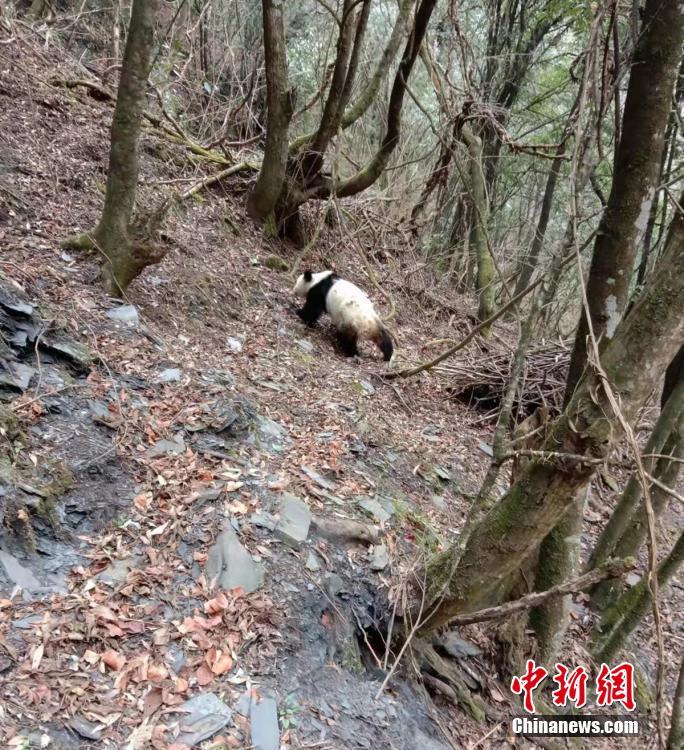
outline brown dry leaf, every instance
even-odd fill
[[[169,673],[167,669],[162,665],[157,664],[153,664],[148,667],[147,674],[148,679],[154,682],[158,682],[167,678]]]
[[[205,663],[201,664],[196,673],[196,678],[199,685],[203,687],[209,684],[213,681],[213,675],[211,671]]]
[[[207,614],[216,614],[223,611],[229,607],[229,601],[223,592],[219,592],[217,596],[205,602],[204,609]]]
[[[236,481],[229,481],[224,484],[224,490],[229,493],[235,491],[243,486],[244,486],[244,482]]]
[[[163,694],[161,688],[152,688],[147,694],[143,702],[143,715],[147,717],[156,712],[162,706]]]
[[[84,653],[82,658],[89,664],[92,665],[96,664],[100,659],[100,655],[93,651],[88,649]]]
[[[231,656],[228,652],[223,652],[220,650],[216,652],[216,657],[211,665],[211,669],[214,675],[218,676],[224,674],[232,668],[233,664],[233,660]]]
[[[189,685],[188,681],[184,678],[180,677],[175,681],[175,689],[177,693],[183,693],[187,692]]]
[[[190,750],[189,746],[183,743],[172,743],[166,747],[166,750]]]
[[[153,500],[153,496],[151,492],[143,492],[136,496],[133,501],[137,509],[144,512],[149,508]]]
[[[167,645],[170,641],[170,632],[166,626],[162,626],[154,631],[152,637],[154,645]]]
[[[40,643],[34,650],[32,656],[31,663],[32,669],[36,670],[40,665],[43,656],[44,650],[44,643]]]
[[[124,666],[126,661],[124,656],[120,653],[112,649],[109,649],[102,654],[102,661],[114,671],[120,671]]]

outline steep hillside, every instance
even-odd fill
[[[457,306],[426,276],[400,228],[385,221],[367,200],[345,205],[341,225],[324,228],[316,245],[305,253],[265,240],[244,215],[244,189],[249,176],[236,176],[173,206],[164,226],[168,255],[133,284],[123,306],[105,297],[98,281],[98,258],[61,249],[63,238],[94,223],[101,207],[112,105],[91,87],[63,85],[88,76],[79,63],[29,29],[4,37],[0,49],[0,289],[7,316],[37,325],[33,339],[10,347],[27,380],[6,393],[0,481],[9,500],[0,547],[0,672],[3,701],[0,723],[9,746],[141,748],[225,747],[302,748],[444,748],[506,743],[506,725],[487,727],[466,710],[426,700],[408,662],[387,680],[382,670],[395,661],[379,639],[394,611],[402,612],[410,581],[427,553],[456,536],[487,466],[492,423],[449,396],[444,380],[426,375],[397,384],[379,379],[386,366],[370,345],[353,361],[339,355],[328,323],[309,331],[293,313],[292,278],[278,261],[319,269],[331,266],[370,291],[385,313],[392,307],[400,360],[418,360],[431,340],[457,338],[468,328],[470,305]],[[212,171],[189,157],[187,150],[150,131],[144,135],[139,207],[150,209],[174,189],[187,189]],[[466,664],[467,684],[493,715],[510,716],[508,688],[499,682],[492,642],[475,626],[451,644]],[[55,330],[87,347],[94,361],[84,364],[44,348],[42,338]],[[580,605],[570,638],[581,651],[590,622]],[[679,607],[678,594],[662,606],[666,618]],[[668,631],[667,640],[680,639],[681,622]],[[10,305],[33,305],[30,316]]]

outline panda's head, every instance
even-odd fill
[[[293,289],[293,293],[302,297],[306,297],[311,288],[317,284],[325,278],[333,273],[332,271],[324,271],[315,273],[310,270],[307,270],[298,277]]]

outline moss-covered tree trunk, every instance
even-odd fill
[[[109,167],[104,207],[99,223],[93,231],[66,241],[66,245],[85,248],[96,247],[104,257],[102,276],[112,295],[120,296],[145,267],[160,260],[160,251],[144,239],[133,225],[133,219],[139,168],[139,140],[154,39],[154,27],[160,0],[134,0],[131,15],[112,125]]]
[[[624,647],[629,637],[637,627],[649,610],[652,600],[652,592],[646,573],[635,586],[624,593],[611,610],[607,610],[601,623],[603,630],[608,622],[612,626],[605,638],[601,640],[594,652],[594,656],[597,662],[611,662]],[[670,552],[660,564],[657,571],[658,589],[663,589],[679,569],[684,561],[684,533],[681,533]]]
[[[641,486],[638,476],[632,475],[608,523],[596,543],[589,562],[589,568],[596,567],[612,555],[619,540],[632,523],[634,512],[641,498]],[[675,432],[684,412],[684,380],[675,389],[662,410],[644,449],[645,454],[660,454],[669,438]],[[648,458],[644,460],[644,468],[650,473],[656,465],[657,460]]]
[[[681,462],[684,458],[684,416],[680,415],[679,421],[662,451],[663,457],[658,460],[653,471],[649,472],[662,486],[655,485],[651,490],[651,505],[655,519],[661,518],[671,499],[670,494],[663,487],[675,488],[680,471]],[[641,504],[634,512],[622,535],[616,543],[612,555],[617,558],[636,557],[647,537],[648,531],[648,521],[645,507]],[[591,602],[593,609],[604,610],[610,607],[622,590],[622,584],[615,581],[598,584],[592,592]]]
[[[643,26],[634,55],[625,103],[621,133],[610,196],[600,223],[586,286],[589,319],[583,308],[575,338],[566,387],[565,404],[569,403],[585,368],[590,327],[601,348],[607,346],[612,339],[629,300],[630,283],[636,252],[646,227],[656,185],[673,90],[679,66],[684,35],[684,18],[679,0],[647,0],[643,14]],[[579,542],[585,498],[579,495],[574,505],[541,546],[537,568],[546,588],[561,582],[567,576],[572,576],[578,567]],[[545,604],[537,614],[538,635],[547,650],[546,658],[553,658],[553,647],[559,643],[567,625],[567,612],[556,600]]]
[[[248,198],[247,209],[250,216],[261,224],[272,216],[285,181],[288,151],[288,129],[294,106],[294,91],[289,89],[285,33],[283,17],[284,11],[284,3],[273,0],[262,0],[263,29],[267,93],[267,121],[264,157],[257,181]]]
[[[574,499],[587,485],[596,470],[597,462],[605,458],[622,433],[619,418],[614,412],[604,386],[602,375],[592,369],[584,376],[563,413],[553,424],[543,448],[569,457],[531,461],[519,479],[472,533],[461,556],[458,543],[432,559],[427,567],[429,586],[424,633],[444,624],[455,615],[496,603],[502,580],[508,580],[567,511]],[[601,357],[601,366],[614,392],[619,394],[622,415],[631,424],[680,346],[684,335],[684,217],[678,215],[672,223],[664,253],[638,302],[616,331]],[[577,457],[587,456],[587,463]]]

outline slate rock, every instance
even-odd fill
[[[114,585],[122,583],[125,581],[130,571],[140,567],[142,563],[142,558],[138,557],[129,557],[113,561],[110,565],[98,574],[95,578],[106,584]]]
[[[192,747],[211,737],[229,724],[232,718],[232,710],[213,693],[204,693],[195,696],[179,706],[178,708],[183,714],[179,721],[180,733],[175,742]]]
[[[279,750],[279,742],[280,738],[278,720],[277,703],[273,695],[264,695],[261,700],[253,700],[250,709],[251,733],[251,742],[253,750]]]
[[[240,543],[235,532],[232,527],[227,526],[217,539],[214,545],[209,552],[206,567],[207,576],[211,580],[216,579],[218,586],[226,591],[236,587],[242,587],[246,593],[251,593],[262,585],[264,577],[263,566],[253,560],[250,554]]]
[[[277,519],[269,513],[255,513],[250,516],[250,523],[256,526],[267,529],[270,531],[274,531],[278,523]]]
[[[332,491],[331,490],[335,489],[335,484],[326,479],[318,472],[314,469],[308,466],[302,464],[302,471],[313,481],[321,487],[326,490]]]
[[[0,563],[4,569],[7,576],[14,584],[29,592],[37,591],[43,587],[31,570],[23,565],[12,555],[6,551],[0,550]]]
[[[375,546],[369,554],[369,564],[371,569],[375,571],[381,571],[385,569],[389,563],[389,556],[387,548],[383,543],[379,545]]]
[[[139,315],[137,309],[132,305],[122,305],[115,308],[108,310],[106,314],[108,318],[132,326],[137,326],[139,322]]]
[[[101,739],[102,733],[106,727],[104,724],[92,722],[80,716],[76,715],[70,720],[69,725],[77,734],[86,739],[97,741]]]
[[[35,368],[19,362],[13,362],[9,364],[9,368],[17,385],[21,390],[25,390],[29,387],[31,380],[37,371]]]
[[[307,538],[312,517],[311,513],[307,505],[302,501],[292,495],[286,494],[282,501],[280,511],[280,518],[276,527],[275,532],[277,537],[286,544],[294,548],[298,548]]]
[[[158,378],[158,382],[165,383],[180,382],[182,378],[182,370],[179,368],[166,368],[159,374]]]
[[[321,565],[319,561],[318,556],[313,550],[310,550],[308,554],[307,559],[305,566],[309,571],[316,572],[321,569]]]
[[[432,504],[437,508],[441,510],[446,511],[448,508],[447,504],[443,497],[438,495],[432,495],[431,500]]]
[[[357,505],[368,515],[375,519],[379,523],[386,523],[391,517],[391,513],[388,512],[379,501],[373,498],[363,498],[358,500]]]
[[[145,452],[145,455],[150,458],[161,456],[167,454],[182,454],[185,450],[185,445],[182,436],[178,435],[172,440],[162,439],[158,441]]]
[[[461,638],[452,632],[448,632],[437,640],[438,642],[450,656],[459,659],[478,656],[482,654],[482,650],[471,642]]]

